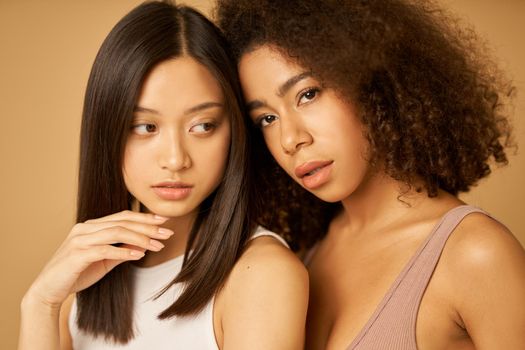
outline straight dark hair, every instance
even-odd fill
[[[231,120],[231,142],[224,177],[216,190],[202,203],[190,234],[181,271],[164,291],[174,284],[184,282],[184,290],[178,299],[158,316],[162,319],[198,313],[221,287],[242,251],[253,228],[250,201],[249,147],[246,128],[240,108],[242,97],[235,64],[227,49],[227,44],[219,30],[199,12],[186,6],[179,6],[167,1],[140,4],[117,23],[103,43],[97,55],[88,81],[82,118],[77,223],[100,217],[131,208],[131,196],[126,189],[122,173],[123,155],[136,104],[143,81],[152,68],[163,61],[183,56],[191,57],[207,68],[219,82],[225,98],[225,109]],[[126,343],[134,337],[132,304],[133,292],[129,263],[122,263],[98,282],[77,295],[78,312],[77,321],[79,329],[95,336],[100,336],[117,343]]]

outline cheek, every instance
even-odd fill
[[[134,173],[133,169],[135,168],[134,163],[135,165],[135,160],[134,153],[130,148],[128,144],[125,149],[122,166],[122,170],[124,179],[127,185],[128,180],[130,176]]]
[[[280,145],[279,141],[274,141],[267,145],[271,155],[277,163],[291,178],[295,179],[295,169],[293,161],[289,155],[285,153]]]
[[[285,168],[286,164],[285,164],[284,160],[286,156],[282,147],[278,133],[276,132],[277,128],[272,128],[276,130],[270,130],[263,133],[264,140],[267,147],[273,157],[278,163],[281,167]]]
[[[366,149],[367,141],[364,135],[364,129],[354,109],[334,97],[319,108],[324,112],[321,118],[310,118],[307,120],[315,120],[315,125],[311,125],[312,129],[315,130],[315,138],[323,138],[323,143],[331,144],[332,149],[343,149],[352,153],[357,152],[362,152]]]
[[[122,168],[124,181],[127,188],[130,189],[134,187],[134,184],[144,176],[147,175],[146,172],[151,167],[147,165],[148,160],[151,161],[152,157],[146,156],[144,150],[132,144],[127,144],[124,154]]]
[[[345,123],[341,121],[342,128],[333,138],[331,142],[333,142],[332,148],[337,154],[338,159],[343,162],[341,164],[344,168],[346,173],[352,173],[359,176],[366,172],[369,167],[368,156],[368,151],[369,145],[367,140],[364,135],[361,124],[349,122],[348,119]]]
[[[212,162],[216,164],[215,168],[216,168],[218,172],[223,173],[225,168],[226,168],[226,164],[228,160],[230,143],[230,138],[229,136],[223,140],[218,146],[219,147],[214,148],[215,151],[212,155],[212,159],[210,159],[210,162]]]
[[[201,174],[202,174],[210,181],[220,181],[224,172],[228,158],[230,143],[230,132],[229,131],[220,135],[210,142],[200,144],[194,151],[194,164]]]

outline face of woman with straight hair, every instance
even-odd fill
[[[363,185],[369,173],[369,165],[366,159],[368,142],[363,134],[363,127],[359,120],[354,107],[340,98],[333,89],[326,88],[303,68],[288,61],[279,53],[268,46],[263,46],[245,54],[241,59],[239,65],[239,72],[251,119],[261,130],[269,150],[280,166],[297,182],[307,190],[323,200],[330,202],[340,201],[356,191]]]
[[[223,177],[230,144],[230,121],[225,112],[223,92],[217,81],[207,69],[193,58],[184,56],[162,62],[155,66],[146,77],[136,104],[132,126],[127,139],[123,164],[123,175],[127,190],[151,212],[168,217],[179,217],[195,213],[202,201],[214,191]]]

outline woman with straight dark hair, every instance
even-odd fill
[[[257,143],[261,195],[271,210],[259,218],[262,225],[292,235],[299,246],[313,247],[304,259],[310,275],[310,293],[306,337],[306,349],[525,349],[525,250],[506,227],[481,209],[466,204],[457,197],[491,173],[491,164],[506,164],[510,133],[508,102],[515,89],[486,53],[475,34],[430,0],[218,0],[218,20],[236,56],[242,86]]]
[[[228,53],[226,43],[215,26],[194,9],[165,2],[149,2],[136,7],[116,25],[105,40],[97,56],[88,83],[82,120],[77,223],[61,246],[31,286],[23,299],[19,349],[188,349],[299,349],[303,345],[308,289],[306,271],[281,237],[254,224],[255,210],[251,197],[247,131],[239,105],[241,97],[235,66]]]

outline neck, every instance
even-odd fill
[[[346,229],[352,232],[377,231],[387,226],[391,227],[405,218],[410,214],[413,215],[414,209],[428,198],[425,192],[418,193],[413,190],[406,192],[406,186],[383,173],[379,172],[372,175],[357,189],[349,196],[342,201],[342,205],[344,209],[343,216],[343,221]]]
[[[197,216],[198,209],[184,216],[171,218],[161,226],[175,232],[168,240],[162,240],[162,243],[166,246],[158,252],[148,251],[143,259],[140,260],[138,264],[143,267],[154,266],[184,254],[189,237],[190,232]]]

